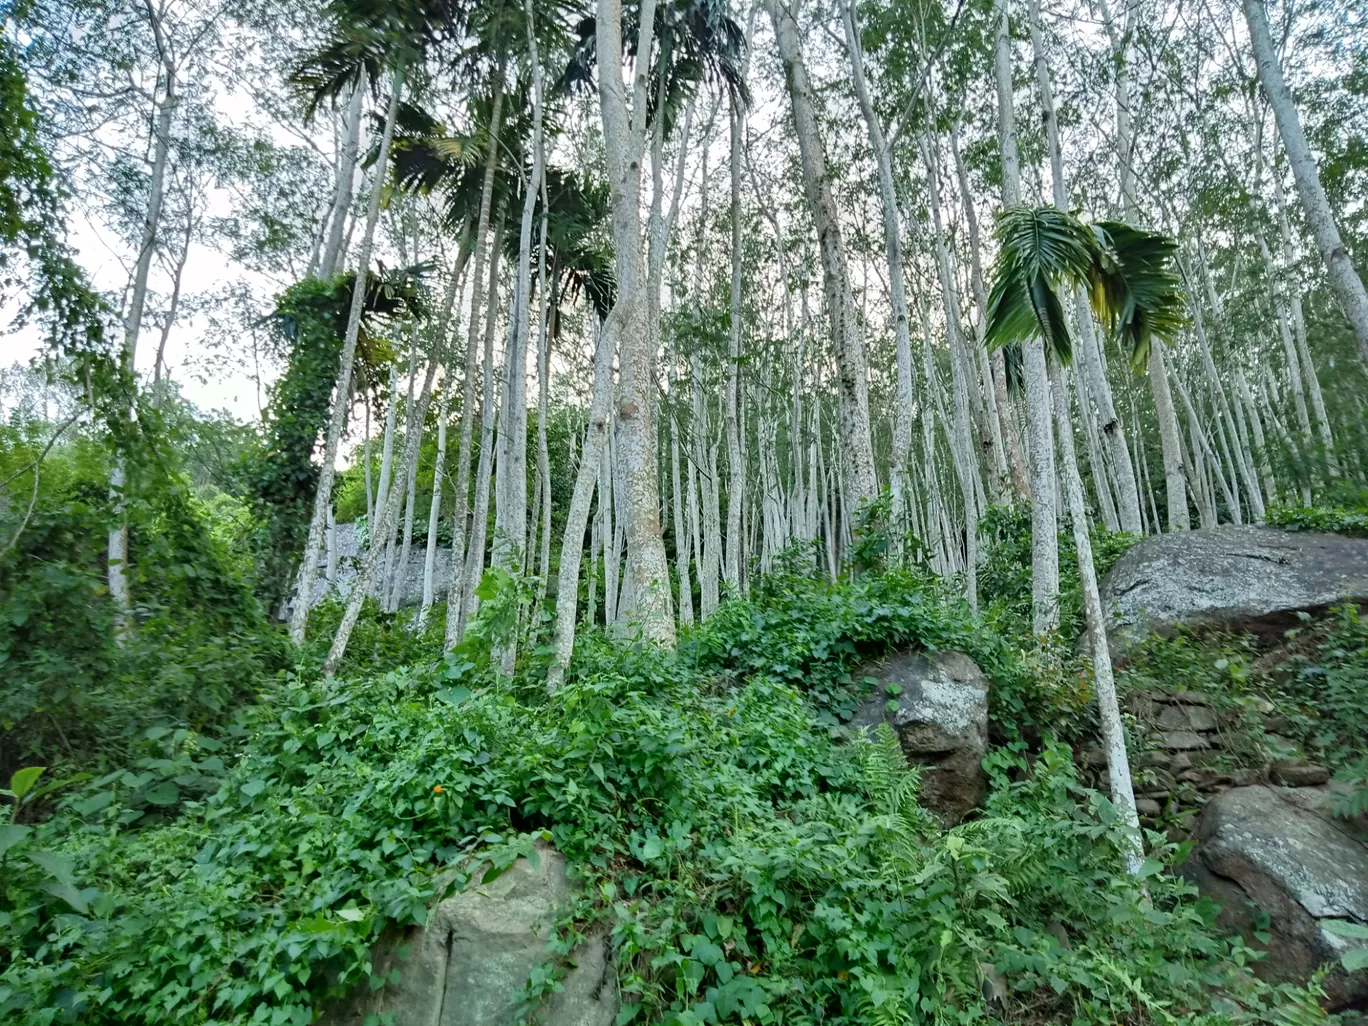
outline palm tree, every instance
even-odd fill
[[[1042,338],[1048,353],[1060,453],[1072,523],[1099,706],[1099,717],[1107,756],[1113,799],[1130,829],[1132,842],[1123,855],[1132,874],[1140,869],[1143,850],[1096,575],[1073,440],[1067,385],[1063,372],[1071,357],[1070,335],[1058,289],[1085,289],[1097,318],[1128,351],[1133,370],[1147,366],[1153,345],[1171,340],[1184,324],[1184,300],[1174,266],[1177,243],[1168,237],[1119,222],[1084,223],[1072,214],[1053,208],[1014,206],[1001,213],[997,230],[1000,246],[989,297],[985,341],[991,348]]]

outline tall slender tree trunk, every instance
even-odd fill
[[[1036,337],[1022,343],[1022,362],[1026,388],[1032,510],[1032,620],[1034,633],[1047,634],[1058,625],[1059,586],[1054,448],[1049,380],[1043,341]],[[995,63],[999,104],[999,140],[1002,153],[1004,204],[1009,207],[1020,204],[1019,160],[1016,141],[1008,26],[1008,0],[995,0],[999,17]]]
[[[584,537],[596,481],[600,474],[602,458],[611,428],[612,368],[616,346],[613,330],[606,323],[600,327],[595,353],[591,404],[588,424],[567,516],[560,557],[551,665],[548,669],[547,688],[553,692],[560,687],[573,654],[575,635],[580,563],[583,555]],[[589,611],[591,622],[593,614],[593,593],[591,589]],[[606,496],[600,487],[600,508],[604,505]]]
[[[401,556],[399,551],[398,534],[406,530],[411,543],[412,511],[412,498],[416,490],[416,463],[411,466],[405,462],[398,466],[391,480],[391,488],[399,481],[399,472],[403,473],[404,499],[399,511],[404,515],[395,523],[395,529],[386,539],[387,548],[381,581],[379,600],[383,609],[389,612],[397,611],[400,583],[406,568],[406,552]],[[421,434],[422,424],[415,425],[413,420],[418,356],[418,334],[416,324],[410,332],[410,365],[405,406],[405,441],[415,429]]]
[[[365,91],[363,84],[358,82],[351,93],[345,118],[345,135],[339,161],[334,200],[329,215],[328,235],[317,275],[327,282],[337,273],[345,230],[352,201],[355,175],[358,160],[363,98]]]
[[[1300,362],[1306,383],[1306,388],[1316,419],[1322,442],[1329,454],[1333,448],[1333,438],[1318,375],[1308,347],[1300,287],[1289,277],[1294,273],[1298,261],[1297,252],[1287,212],[1284,192],[1276,174],[1271,174],[1271,178],[1277,212],[1277,219],[1282,244],[1283,264],[1291,283],[1287,288],[1288,300]],[[1335,462],[1331,455],[1332,470]]]
[[[739,597],[742,567],[744,561],[741,523],[746,481],[744,474],[738,416],[742,327],[742,249],[740,185],[741,177],[741,144],[743,113],[737,102],[732,100],[729,121],[730,143],[730,219],[731,223],[729,348],[725,392],[724,420],[729,470],[726,542],[723,574],[729,597]]]
[[[489,509],[491,479],[494,467],[497,410],[493,367],[494,363],[494,338],[498,300],[498,276],[505,220],[501,214],[493,235],[492,253],[489,267],[488,298],[485,311],[480,453],[476,474],[469,547],[466,555],[457,602],[458,614],[457,641],[462,637],[473,609],[473,596],[483,574]]]
[[[438,434],[432,493],[429,512],[424,564],[422,601],[417,622],[419,633],[426,627],[431,608],[435,601],[435,569],[441,505],[445,478],[449,405],[453,381],[444,380],[436,417]],[[443,363],[449,376],[450,368],[445,359],[445,354],[450,352],[447,341],[456,299],[464,283],[465,271],[469,257],[472,227],[468,218],[463,227],[455,263],[444,298],[437,336],[439,349],[444,355]]]
[[[382,548],[379,544],[372,544],[364,556],[353,588],[323,666],[324,673],[330,675],[335,673],[344,657],[349,641],[365,600],[373,586],[380,567]],[[435,354],[429,360],[416,411],[409,419],[419,424],[425,419],[436,371],[439,361]],[[393,488],[380,515],[379,527],[383,535],[392,534],[403,496],[398,488]],[[421,439],[421,430],[407,431],[403,456],[404,466],[416,465]]]
[[[914,380],[910,338],[910,321],[901,238],[901,220],[892,168],[891,154],[882,123],[873,105],[866,80],[855,0],[846,0],[842,9],[846,43],[852,66],[852,80],[876,164],[884,232],[885,254],[889,270],[889,289],[893,320],[897,381],[897,406],[894,419],[891,489],[899,517],[908,498],[908,468],[913,430]]]
[[[878,497],[869,410],[866,345],[857,320],[839,221],[826,165],[826,157],[817,124],[812,92],[799,44],[798,29],[792,11],[777,0],[766,0],[784,68],[800,152],[807,203],[817,231],[823,269],[824,289],[841,401],[841,435],[847,492],[844,496],[847,517],[857,511],[862,503],[873,501]]]
[[[336,461],[351,392],[351,377],[364,304],[367,277],[380,203],[383,194],[397,112],[405,82],[405,67],[401,64],[393,70],[391,89],[367,212],[366,224],[358,257],[356,276],[346,331],[340,356],[337,382],[334,389],[333,407],[324,449],[313,513],[302,563],[297,597],[290,624],[290,633],[296,644],[303,645],[311,599],[309,592],[314,568],[318,561],[327,512],[331,505]]]
[[[1025,467],[1010,404],[1001,351],[996,351],[991,361],[983,345],[983,332],[986,326],[987,296],[980,253],[982,243],[967,170],[958,142],[959,124],[953,121],[950,133],[950,144],[966,225],[970,259],[970,283],[979,318],[973,350],[982,381],[993,440],[993,470],[999,482],[996,491],[1004,494],[1009,480],[1014,494],[1022,498],[1027,490]]]
[[[1097,406],[1118,482],[1117,511],[1123,531],[1141,534],[1138,490],[1120,422],[1115,411],[1111,388],[1102,362],[1089,305],[1081,290],[1074,289],[1079,356],[1089,380],[1088,393]],[[1054,205],[1061,210],[1069,209],[1052,87],[1043,45],[1039,0],[1030,0],[1030,29],[1051,163]],[[1118,125],[1127,131],[1127,137],[1117,141],[1124,154],[1130,150],[1128,98],[1124,84],[1118,84]],[[1130,160],[1123,156],[1123,195],[1129,216],[1133,216],[1129,180]],[[1117,48],[1114,61],[1123,61],[1124,49]],[[1111,28],[1110,13],[1104,15]]]
[[[168,60],[164,61],[165,87],[156,110],[152,163],[147,204],[124,324],[123,369],[131,380],[136,372],[136,351],[145,309],[151,265],[155,256],[165,189],[165,175],[169,152],[172,119],[179,102],[174,65]],[[115,525],[109,532],[107,540],[107,579],[110,595],[117,609],[118,621],[117,637],[122,637],[132,610],[132,597],[128,581],[129,533],[125,515],[126,468],[122,457],[116,456],[109,478],[109,492],[114,511]],[[148,8],[162,54],[167,52],[162,42],[160,23]],[[129,419],[134,418],[135,406],[130,402]]]
[[[533,221],[545,165],[543,122],[542,76],[536,40],[535,21],[531,0],[523,2],[532,85],[532,166],[526,184],[518,239],[519,251],[512,316],[510,321],[506,351],[496,506],[496,527],[492,565],[517,572],[527,572],[532,554],[527,549],[527,349],[531,332],[531,258],[533,246]],[[504,671],[512,672],[516,641],[504,651]]]
[[[966,593],[971,609],[977,612],[978,602],[976,572],[979,507],[976,489],[979,483],[979,463],[975,451],[970,423],[968,390],[971,386],[959,351],[963,348],[951,265],[943,228],[939,179],[939,163],[930,142],[923,144],[923,157],[926,164],[936,257],[941,283],[943,310],[946,320],[954,411],[952,452],[963,499],[965,534],[965,571]]]
[[[625,478],[627,507],[628,573],[635,610],[645,636],[662,645],[674,645],[675,625],[670,610],[668,569],[660,522],[659,486],[653,413],[656,357],[651,327],[647,323],[647,284],[643,269],[640,200],[643,152],[647,128],[649,58],[654,45],[655,0],[644,0],[639,11],[638,53],[644,57],[634,65],[633,101],[629,118],[622,59],[622,0],[597,0],[597,33],[598,85],[612,206],[612,230],[618,282],[618,297],[611,316],[616,317],[619,342],[618,452]]]
[[[501,62],[494,73],[489,134],[489,149],[486,157],[477,226],[462,392],[462,413],[452,523],[452,559],[447,595],[447,617],[444,642],[445,649],[449,651],[460,641],[465,619],[461,611],[464,579],[467,509],[473,439],[475,396],[475,377],[478,366],[480,318],[485,275],[494,187],[499,163],[499,141],[504,93],[504,74]],[[495,240],[491,263],[497,262],[497,250],[500,240]]]
[[[1296,108],[1282,71],[1270,32],[1263,0],[1242,0],[1258,75],[1273,112],[1293,174],[1300,201],[1332,283],[1341,300],[1359,346],[1361,359],[1368,364],[1368,292],[1343,243]]]
[[[1123,851],[1123,860],[1128,872],[1134,875],[1140,871],[1143,861],[1143,846],[1106,630],[1106,615],[1100,597],[1075,450],[1066,383],[1061,369],[1056,362],[1051,371],[1058,440],[1085,610],[1086,631],[1090,648],[1104,749],[1106,753],[1112,800],[1128,829],[1129,843]]]

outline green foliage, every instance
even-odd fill
[[[1290,506],[1278,505],[1270,506],[1266,512],[1266,523],[1291,531],[1305,531],[1343,534],[1356,537],[1368,537],[1368,503],[1361,501],[1357,508],[1317,506]]]
[[[26,295],[27,299],[19,313],[21,321],[36,321],[46,329],[47,342],[55,349],[63,349],[93,373],[98,365],[102,385],[114,371],[104,344],[106,306],[89,284],[64,241],[65,231],[57,173],[40,138],[40,115],[29,90],[18,47],[8,32],[0,41],[0,286],[8,296]],[[10,4],[7,11],[7,23],[12,26],[23,13],[22,5]]]
[[[1269,653],[1254,636],[1181,631],[1172,636],[1148,638],[1117,678],[1123,691],[1178,690],[1202,692],[1239,719],[1241,728],[1227,733],[1224,747],[1232,764],[1258,766],[1268,759],[1306,755],[1331,769],[1346,786],[1335,793],[1336,812],[1349,817],[1368,810],[1368,736],[1363,729],[1363,710],[1368,707],[1368,628],[1353,605],[1337,608],[1318,620],[1304,614],[1302,626],[1286,632],[1281,644]],[[1272,719],[1259,710],[1260,703],[1273,701]]]
[[[1029,633],[1031,621],[1031,522],[1029,505],[1019,503],[1013,506],[991,506],[980,522],[983,557],[977,574],[981,601],[988,609],[990,617],[1011,637]],[[1060,583],[1060,638],[1067,646],[1081,635],[1085,625],[1081,588],[1071,530],[1061,530],[1058,536]],[[1100,579],[1138,539],[1125,533],[1093,529],[1091,536],[1095,569]]]
[[[1364,709],[1368,709],[1368,626],[1362,621],[1356,606],[1348,605],[1335,610],[1323,621],[1289,633],[1292,655],[1273,671],[1281,712],[1291,718],[1291,729],[1310,751],[1334,768],[1356,759],[1368,758],[1368,735],[1363,726]]]
[[[120,644],[113,607],[105,590],[105,540],[113,520],[108,494],[108,451],[102,445],[79,436],[53,449],[42,462],[37,505],[15,549],[0,564],[0,593],[4,598],[0,637],[0,771],[31,761],[77,763],[82,770],[129,761],[144,729],[162,724],[202,728],[222,720],[234,705],[254,697],[260,685],[284,663],[283,641],[264,625],[264,615],[224,537],[225,528],[194,495],[179,475],[130,466],[131,487],[124,506],[132,556],[127,572],[135,603],[134,620]],[[31,463],[48,428],[32,437],[17,429],[0,429],[0,477]],[[10,538],[23,509],[0,516],[0,533]],[[18,476],[13,487],[31,490],[32,470]]]
[[[627,1021],[674,1023],[984,1022],[984,974],[1006,981],[1002,999],[1014,1017],[1090,1024],[1156,1017],[1170,1023],[1316,1021],[1309,994],[1264,987],[1245,968],[1250,952],[1211,935],[1211,909],[1163,866],[1177,852],[1159,847],[1140,881],[1119,872],[1119,821],[1106,799],[1077,785],[1068,751],[1049,747],[1035,760],[1001,749],[987,760],[994,786],[982,819],[944,832],[916,805],[917,779],[889,734],[843,743],[778,659],[802,660],[810,680],[837,680],[876,636],[973,647],[972,621],[913,578],[867,576],[846,594],[811,592],[818,611],[801,617],[796,594],[775,592],[776,608],[739,604],[676,657],[650,649],[610,651],[600,642],[550,701],[477,668],[497,638],[482,625],[472,646],[440,661],[329,685],[290,684],[228,728],[234,761],[190,731],[157,738],[159,762],[102,777],[12,843],[0,889],[0,926],[10,950],[0,981],[0,1014],[22,1026],[74,1016],[110,1023],[309,1022],[323,1001],[367,984],[370,947],[386,924],[422,923],[429,904],[488,864],[498,869],[544,830],[581,873],[585,895],[552,947],[563,952],[587,929],[610,931]],[[767,653],[754,652],[759,616],[782,637]],[[219,786],[200,797],[181,788],[181,777]],[[56,865],[72,888],[65,899],[49,887]]]
[[[751,601],[735,600],[725,603],[712,617],[686,634],[680,644],[681,658],[704,677],[731,680],[764,673],[801,689],[831,724],[853,710],[869,686],[863,679],[855,680],[856,669],[895,646],[918,646],[931,650],[959,650],[971,654],[987,672],[1006,681],[1016,673],[1015,655],[996,634],[977,625],[962,597],[941,586],[928,572],[900,570],[832,582],[801,573],[790,576],[770,575],[757,581]]]
[[[1001,248],[994,266],[984,337],[990,348],[1009,346],[1040,335],[1050,353],[1064,364],[1071,359],[1070,329],[1056,290],[1062,286],[1087,288],[1095,315],[1122,344],[1136,370],[1145,367],[1152,340],[1171,341],[1184,323],[1183,296],[1173,264],[1178,244],[1169,237],[1118,222],[1101,221],[1088,226],[1073,214],[1050,207],[1017,206],[1000,213],[996,231]]]
[[[355,282],[354,270],[326,283],[312,278],[288,287],[279,297],[271,319],[288,354],[288,367],[271,389],[263,446],[245,457],[240,473],[264,528],[257,539],[258,591],[269,608],[277,608],[289,594],[305,546],[319,474],[313,454],[328,425]],[[392,355],[389,344],[371,333],[377,319],[389,319],[424,309],[418,269],[405,269],[387,274],[382,266],[378,275],[368,277],[362,328],[358,336],[353,379],[355,387],[364,393],[374,389]]]

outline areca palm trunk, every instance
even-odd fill
[[[742,324],[741,203],[740,197],[742,112],[733,98],[729,118],[730,144],[730,219],[731,223],[729,347],[725,391],[724,419],[729,471],[726,542],[723,574],[729,597],[739,597],[743,561],[742,544],[742,510],[745,494],[745,482],[738,417]]]
[[[1011,410],[1001,352],[996,350],[991,361],[983,344],[982,334],[986,324],[987,296],[980,254],[981,238],[966,166],[961,153],[958,139],[959,123],[953,122],[949,138],[961,203],[965,216],[970,259],[970,284],[979,316],[976,344],[972,347],[983,384],[983,391],[994,446],[992,456],[999,494],[1005,493],[1009,479],[1015,495],[1022,496],[1026,487],[1025,470],[1015,423],[1011,418]]]
[[[317,275],[326,282],[337,273],[347,219],[351,207],[355,174],[358,160],[364,86],[359,81],[354,87],[348,103],[344,125],[345,135],[339,161],[334,200],[329,215],[328,235]]]
[[[1237,426],[1226,394],[1213,360],[1200,301],[1194,296],[1190,301],[1194,333],[1206,378],[1214,397],[1227,434],[1234,448],[1232,456],[1244,494],[1254,520],[1259,521],[1264,518],[1265,508],[1250,456],[1242,444],[1235,444],[1242,441],[1242,433],[1237,432]]]
[[[420,632],[425,628],[431,608],[435,601],[435,568],[441,504],[444,487],[447,445],[448,417],[452,383],[448,379],[444,384],[437,411],[437,424],[438,436],[424,560],[423,591],[417,625]],[[439,350],[445,350],[456,297],[461,290],[470,252],[471,225],[468,218],[463,226],[456,259],[444,298],[437,334]]]
[[[1073,294],[1078,338],[1078,352],[1089,380],[1089,395],[1096,402],[1118,482],[1117,510],[1122,530],[1140,535],[1139,494],[1120,422],[1116,414],[1110,385],[1105,372],[1088,303],[1081,290],[1075,289]],[[1051,81],[1043,45],[1039,0],[1030,0],[1030,30],[1047,139],[1050,153],[1054,205],[1061,210],[1069,209]],[[1123,151],[1129,151],[1130,141],[1128,137],[1118,144]],[[1129,196],[1128,179],[1123,178],[1123,196]],[[1128,113],[1120,118],[1120,125],[1129,126]],[[1118,104],[1127,103],[1123,91],[1118,93]],[[1123,158],[1123,168],[1129,169],[1129,158]],[[1127,199],[1128,213],[1133,207]]]
[[[1308,347],[1300,289],[1294,282],[1286,289],[1300,363],[1305,379],[1307,393],[1314,411],[1322,442],[1329,454],[1333,447],[1333,437],[1317,372]],[[1278,175],[1271,176],[1281,242],[1284,268],[1290,275],[1297,265],[1297,253],[1287,213],[1285,197]],[[1331,455],[1331,467],[1333,472],[1335,464]]]
[[[397,535],[403,532],[411,543],[412,502],[416,492],[416,463],[411,465],[405,461],[397,469],[403,473],[405,499],[401,507],[402,521],[396,521],[395,528],[386,538],[387,548],[379,600],[385,611],[394,612],[398,606],[398,594],[407,559],[407,552],[400,553]],[[405,406],[405,439],[416,430],[421,434],[422,426],[413,422],[418,350],[418,335],[416,324],[410,332],[410,365]],[[397,483],[400,477],[396,471],[391,481]]]
[[[363,604],[373,585],[381,563],[381,546],[373,543],[363,558],[356,580],[323,666],[323,673],[330,675],[335,673],[345,655],[351,634],[359,617]],[[439,360],[435,355],[429,359],[422,389],[417,401],[417,410],[409,419],[421,424],[425,417]],[[398,488],[393,488],[380,515],[379,529],[387,535],[393,532],[403,496]],[[403,456],[404,465],[416,464],[422,431],[412,430],[407,433]]]
[[[867,356],[865,342],[858,323],[837,212],[826,165],[826,157],[817,124],[812,91],[799,43],[798,28],[791,10],[776,0],[766,0],[784,69],[799,146],[807,205],[817,231],[823,270],[824,290],[841,402],[841,437],[845,475],[844,507],[847,518],[878,495],[869,412]]]
[[[489,268],[488,299],[485,310],[480,452],[475,478],[475,488],[469,546],[466,555],[457,602],[458,614],[457,640],[461,639],[474,608],[474,593],[483,574],[489,510],[491,480],[494,468],[497,409],[493,367],[500,259],[505,224],[502,212],[493,235],[492,255]]]
[[[164,59],[165,87],[156,110],[153,158],[139,248],[129,295],[129,303],[124,322],[123,369],[131,379],[135,374],[137,346],[145,309],[151,265],[155,256],[165,189],[165,177],[169,154],[171,123],[179,100],[176,84],[176,69],[169,59]],[[116,456],[109,478],[109,492],[114,508],[116,524],[108,533],[106,571],[110,596],[116,606],[119,630],[116,636],[121,638],[132,608],[132,597],[128,582],[129,534],[124,515],[124,494],[127,482],[123,458]],[[160,22],[148,7],[153,29],[160,45],[161,37]],[[134,417],[134,407],[130,403],[129,418]],[[319,557],[315,554],[310,572]],[[164,56],[167,52],[164,46],[159,46]]]
[[[488,147],[485,163],[476,233],[470,305],[462,386],[462,412],[452,522],[452,558],[447,593],[447,619],[445,627],[444,648],[449,651],[459,642],[464,621],[460,612],[460,599],[464,577],[467,511],[473,439],[475,396],[475,377],[478,366],[480,318],[495,180],[499,164],[499,140],[504,93],[503,68],[501,62],[494,72]]]
[[[1123,852],[1124,863],[1131,874],[1139,873],[1143,862],[1143,846],[1122,722],[1116,690],[1106,629],[1106,616],[1100,597],[1075,450],[1066,381],[1059,365],[1055,362],[1050,369],[1061,461],[1084,603],[1086,626],[1098,703],[1099,719],[1107,761],[1112,800],[1127,827],[1128,843]]]
[[[519,251],[513,309],[508,332],[496,507],[496,528],[492,565],[516,571],[527,571],[531,554],[527,549],[527,349],[531,332],[531,267],[533,218],[545,168],[542,81],[531,0],[523,0],[533,95],[532,166],[526,183],[518,240]],[[504,670],[511,672],[515,652],[511,646],[504,654]]]
[[[357,264],[355,283],[340,357],[338,374],[311,521],[300,573],[298,592],[290,623],[290,635],[298,646],[304,642],[311,599],[310,593],[311,579],[321,551],[327,512],[331,504],[336,462],[351,392],[351,378],[365,297],[368,269],[385,181],[396,118],[405,80],[405,64],[401,62],[393,71],[391,88]]]
[[[1290,164],[1300,200],[1333,286],[1340,298],[1359,346],[1361,359],[1368,364],[1368,292],[1343,243],[1291,94],[1284,78],[1269,28],[1264,0],[1242,0],[1258,76],[1273,112]]]
[[[968,395],[970,384],[959,352],[962,348],[957,302],[954,292],[953,275],[942,224],[938,163],[931,145],[927,144],[922,147],[928,174],[928,190],[932,215],[935,248],[949,348],[954,412],[952,450],[963,501],[966,542],[965,547],[965,571],[966,593],[971,609],[977,611],[978,604],[976,570],[979,511],[977,493],[979,469],[970,426]]]
[[[1032,630],[1038,634],[1045,634],[1057,627],[1059,586],[1054,448],[1049,380],[1043,343],[1037,336],[1022,342],[1022,359],[1026,390],[1031,474],[1032,548]],[[999,21],[995,64],[999,105],[999,142],[1002,155],[1004,204],[1009,207],[1020,204],[1019,164],[1014,119],[1008,25],[1009,13],[1008,0],[996,0]]]

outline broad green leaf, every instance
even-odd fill
[[[75,802],[71,805],[79,815],[89,816],[101,811],[113,802],[115,795],[110,791],[103,791],[84,799]]]
[[[265,790],[267,784],[265,780],[260,778],[254,778],[241,786],[242,792],[250,797],[255,797]]]
[[[1150,858],[1146,858],[1136,875],[1137,879],[1146,879],[1155,875],[1163,870],[1163,864],[1157,860]]]
[[[453,706],[458,706],[465,702],[472,694],[470,688],[462,686],[440,689],[436,694],[439,699]]]
[[[337,911],[337,915],[343,920],[349,922],[360,922],[366,918],[367,914],[364,910],[355,908],[345,908]]]
[[[1368,969],[1368,948],[1358,948],[1344,953],[1341,957],[1341,961],[1346,971],[1351,972]]]
[[[179,800],[180,794],[179,789],[176,784],[170,781],[164,781],[146,792],[145,797],[149,803],[163,806],[175,804]]]
[[[1368,939],[1368,927],[1351,921],[1329,919],[1321,921],[1320,925],[1326,932],[1336,936],[1352,939]]]
[[[18,769],[12,776],[9,789],[17,800],[22,800],[31,789],[46,768],[37,765]]]
[[[648,862],[659,857],[664,852],[664,841],[659,837],[653,836],[646,839],[642,847],[642,852],[641,856],[642,860]]]
[[[74,886],[74,873],[71,861],[67,856],[54,852],[44,851],[28,852],[28,859],[57,880]]]
[[[80,891],[72,883],[65,881],[56,881],[44,884],[42,889],[64,901],[76,911],[81,914],[86,914],[89,909],[88,903]]]
[[[4,855],[8,850],[21,841],[32,829],[28,826],[13,824],[2,824],[0,828],[0,858]]]

